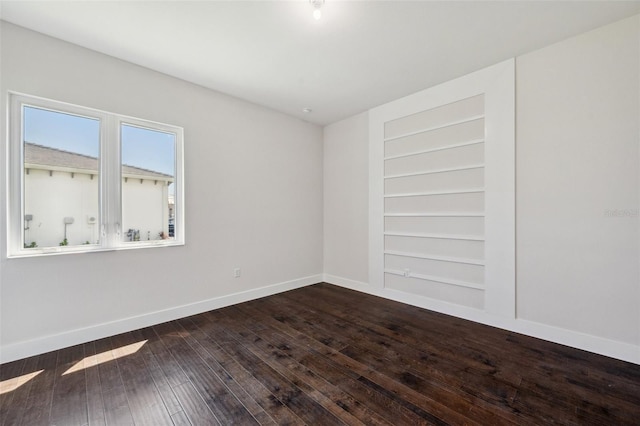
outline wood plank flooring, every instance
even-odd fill
[[[640,424],[640,366],[370,296],[323,283],[136,331],[1,365],[0,378],[5,388],[12,380],[36,372],[36,376],[0,396],[0,425],[7,425],[303,425],[417,425],[584,424],[603,425]]]

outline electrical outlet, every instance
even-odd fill
[[[235,278],[239,278],[241,275],[241,269],[239,268],[235,268],[234,271],[234,276]]]

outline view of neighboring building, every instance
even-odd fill
[[[95,244],[99,242],[100,229],[99,212],[99,171],[98,158],[30,143],[24,143],[24,203],[25,221],[24,240],[25,246],[52,247],[66,243],[70,245]],[[170,236],[169,222],[172,218],[170,210],[173,206],[170,201],[173,197],[169,190],[174,180],[173,176],[146,169],[123,165],[122,170],[122,235],[124,241],[161,239]]]

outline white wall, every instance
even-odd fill
[[[294,118],[85,49],[2,22],[0,54],[1,117],[6,117],[6,90],[11,90],[184,127],[185,153],[186,246],[14,259],[6,259],[6,241],[0,243],[0,330],[3,361],[169,319],[320,280],[322,269],[322,129]],[[0,222],[5,222],[5,176],[2,172]],[[242,278],[233,278],[234,267],[242,267]],[[2,138],[1,161],[5,165],[5,142]],[[6,121],[2,120],[1,134],[5,134]]]
[[[518,314],[521,318],[640,345],[639,196],[640,39],[639,20],[637,16],[523,56],[517,60],[517,155]],[[609,210],[632,210],[636,215],[621,217],[607,217]]]
[[[368,113],[365,112],[345,120],[326,126],[324,130],[324,273],[330,275],[361,282],[368,282],[368,147],[369,143],[368,126]]]
[[[0,328],[3,360],[93,338],[286,288],[318,281],[323,265],[323,216],[324,211],[324,272],[328,282],[366,289],[368,278],[368,113],[364,113],[326,127],[323,153],[321,129],[287,116],[93,52],[3,23],[0,54],[1,114],[5,116],[6,90],[14,90],[185,127],[187,246],[179,247],[6,260],[6,242],[0,244]],[[638,216],[640,185],[639,110],[639,17],[634,17],[517,58],[517,218],[517,309],[522,332],[616,356],[630,348],[640,364],[640,277],[639,220]],[[631,216],[607,217],[606,210],[630,211]],[[242,279],[232,279],[232,268],[242,266]],[[0,185],[0,200],[6,200],[4,179]],[[285,284],[267,290],[259,287],[279,283]],[[1,205],[0,217],[4,222],[6,206]]]
[[[640,86],[640,17],[636,16],[516,58],[516,185],[517,321],[493,324],[532,335],[640,363],[640,228],[639,224],[640,164]],[[354,194],[366,194],[369,190],[367,170],[360,162],[369,156],[362,140],[369,126],[362,115],[325,128],[325,199],[346,200]],[[353,231],[337,215],[331,220],[325,217],[325,269],[327,281],[369,292],[364,262],[332,263],[326,259],[327,251],[349,246],[351,258],[361,258],[368,250],[367,236]],[[369,211],[353,208],[342,214],[352,223],[366,223]],[[357,164],[352,168],[344,164],[350,159]],[[616,218],[615,210],[627,215]],[[325,215],[330,214],[331,207],[325,206]],[[607,211],[614,211],[613,217],[607,217]],[[340,179],[329,176],[337,173]]]

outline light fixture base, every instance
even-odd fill
[[[314,7],[313,16],[316,20],[320,19],[322,15],[321,8],[324,4],[326,0],[309,0],[309,3]]]

